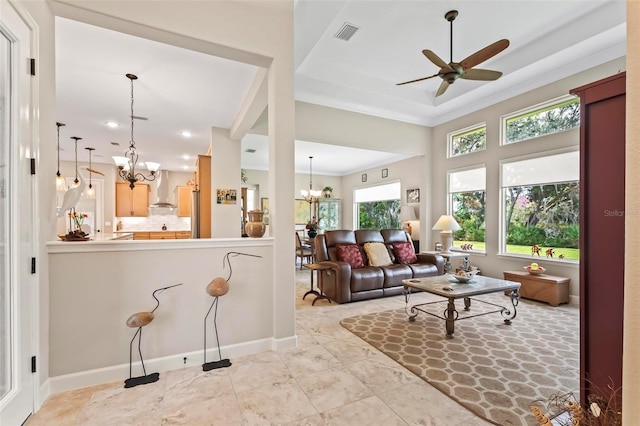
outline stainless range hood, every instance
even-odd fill
[[[152,204],[149,206],[151,214],[171,214],[176,210],[176,206],[169,202],[169,172],[161,169],[158,173],[156,180],[157,184],[157,202]]]

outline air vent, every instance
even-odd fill
[[[255,153],[256,151],[256,149],[254,149],[248,148],[250,149],[246,149],[245,152],[250,153]]]
[[[144,121],[148,121],[148,118],[147,117],[137,116],[133,115],[132,118],[138,120]]]
[[[111,145],[115,146],[119,146],[121,145],[117,142],[110,142]]]
[[[338,32],[334,35],[335,38],[340,39],[345,41],[349,41],[352,36],[358,31],[359,27],[356,26],[352,24],[348,23],[345,22]]]

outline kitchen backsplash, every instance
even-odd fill
[[[119,222],[122,222],[122,227],[121,231],[161,231],[163,226],[166,225],[168,231],[187,231],[191,230],[191,217],[179,217],[175,215],[154,215],[146,217],[129,217],[115,218],[115,223],[114,230]]]

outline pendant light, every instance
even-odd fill
[[[65,126],[65,123],[56,122],[57,128],[57,162],[56,185],[56,190],[61,191],[66,190],[66,183],[64,177],[61,176],[60,169],[60,127]]]
[[[321,194],[321,191],[315,190],[312,189],[313,182],[312,181],[312,162],[313,156],[309,156],[310,164],[310,176],[309,191],[304,190],[300,191],[302,196],[307,202],[312,203],[317,201]]]
[[[86,147],[85,149],[89,151],[89,184],[87,188],[84,192],[85,197],[90,198],[95,198],[96,194],[95,188],[92,185],[92,151],[96,149],[92,147]]]
[[[80,137],[74,137],[76,136],[70,138],[73,139],[75,143],[75,172],[74,187],[78,186],[79,182],[78,175],[78,153],[77,149],[78,145],[78,140],[82,140],[82,138]]]
[[[146,166],[150,173],[150,176],[146,176],[139,172],[136,172],[138,157],[136,150],[134,138],[134,85],[133,83],[138,77],[132,74],[126,74],[126,77],[131,81],[131,112],[130,116],[131,120],[131,136],[130,145],[124,157],[114,156],[113,159],[118,168],[120,177],[130,183],[129,187],[133,190],[137,181],[153,181],[156,177],[155,173],[159,168],[160,164],[147,161]]]

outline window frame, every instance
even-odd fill
[[[511,113],[500,116],[500,146],[507,146],[536,139],[547,136],[554,135],[573,130],[578,129],[579,125],[575,127],[541,135],[529,137],[527,138],[511,142],[507,141],[507,122],[512,119],[531,115],[553,109],[554,108],[570,101],[580,103],[579,97],[568,94],[531,106],[527,107]]]
[[[580,153],[580,146],[571,146],[563,148],[538,152],[519,156],[501,159],[498,163],[499,173],[498,187],[499,193],[499,230],[498,249],[497,256],[531,260],[529,259],[538,258],[531,255],[524,255],[515,253],[511,253],[506,251],[507,244],[505,208],[505,188],[502,184],[503,180],[503,165],[510,163],[553,156],[572,152],[576,152]],[[580,260],[549,258],[544,258],[545,261],[552,262],[561,262],[566,265],[579,265]],[[577,182],[581,185],[580,176],[574,181],[564,181],[567,182]]]
[[[478,163],[475,164],[459,168],[447,170],[447,187],[446,185],[447,193],[447,214],[454,216],[453,209],[453,194],[461,193],[463,192],[451,192],[451,174],[463,172],[471,170],[484,169],[485,173],[484,191],[485,195],[485,222],[486,220],[486,209],[488,205],[486,198],[487,196],[487,179],[486,175],[487,171],[487,167],[486,163]],[[452,246],[450,251],[466,252],[486,254],[486,244],[487,240],[486,229],[485,232],[485,250],[474,249],[468,250],[463,250],[459,247]],[[464,191],[468,193],[473,191]],[[455,238],[453,242],[455,243]]]
[[[447,158],[455,158],[479,152],[486,151],[487,147],[487,136],[486,138],[487,127],[486,122],[482,122],[448,133],[447,136]],[[455,137],[467,134],[474,133],[472,132],[483,129],[484,129],[485,133],[485,144],[483,148],[468,152],[459,154],[453,154],[453,141]]]
[[[353,213],[352,220],[353,224],[352,229],[360,229],[359,222],[359,211],[358,204],[362,202],[357,201],[357,191],[364,190],[380,186],[385,186],[398,185],[399,197],[397,199],[399,202],[398,217],[400,217],[400,209],[402,205],[402,182],[399,180],[395,180],[390,182],[380,182],[373,184],[364,186],[354,187],[353,190]],[[395,201],[395,198],[388,198],[386,199],[381,199],[369,201],[367,202],[390,201]],[[401,221],[399,221],[399,222],[401,226]]]

